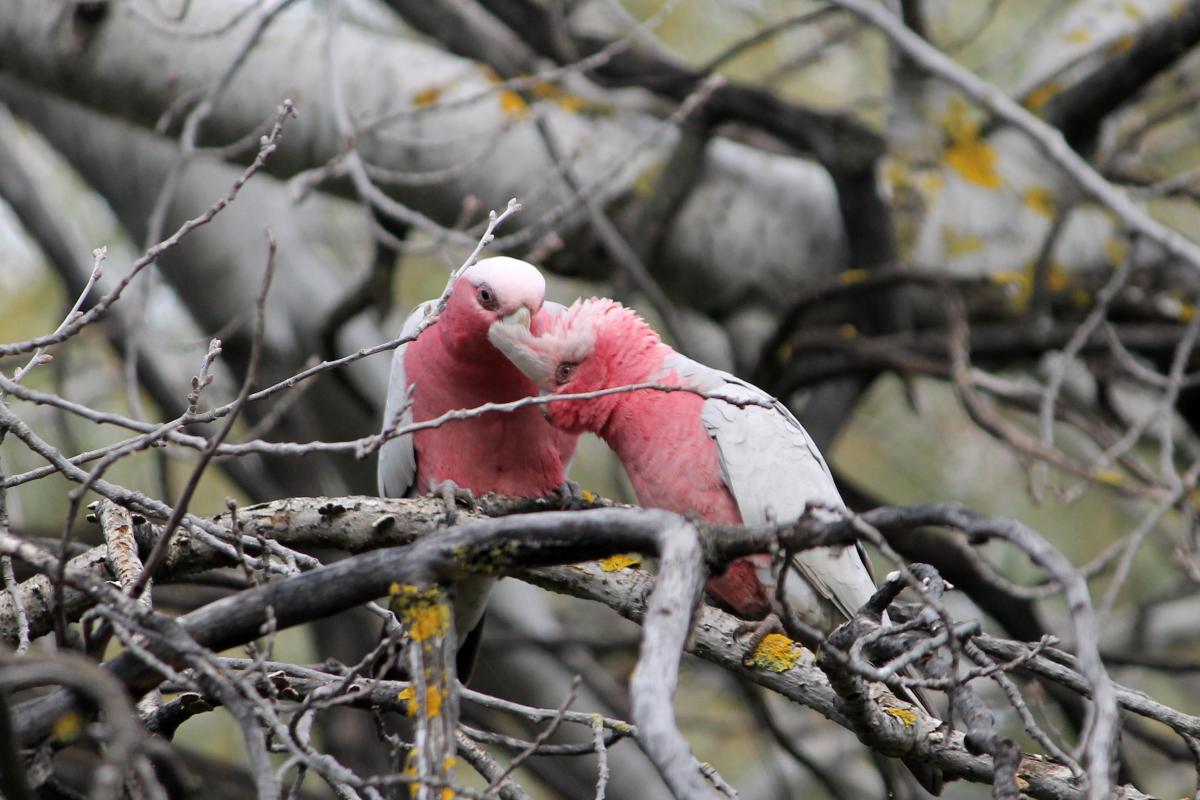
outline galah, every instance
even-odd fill
[[[557,428],[574,433],[589,431],[598,434],[620,458],[641,504],[701,517],[712,522],[758,524],[796,519],[810,502],[841,508],[843,503],[827,465],[810,437],[788,409],[758,388],[726,372],[709,368],[674,351],[633,311],[610,299],[577,301],[540,333],[504,323],[490,329],[489,340],[546,392],[573,394],[644,383],[691,387],[703,393],[646,389],[546,404],[545,415]],[[792,575],[784,583],[786,611],[810,627],[826,633],[854,615],[877,589],[859,547],[805,549],[794,557],[801,580]],[[761,554],[734,561],[723,574],[710,579],[705,587],[711,599],[744,619],[759,620],[771,613],[776,584],[769,555]],[[916,761],[909,767],[929,791],[940,792],[940,774]],[[763,405],[729,403],[714,394],[738,402],[755,401]]]
[[[840,508],[843,504],[827,465],[807,433],[789,411],[758,388],[730,374],[703,365],[674,351],[633,311],[612,300],[594,299],[576,302],[540,333],[510,324],[497,325],[488,333],[493,344],[545,391],[578,393],[641,383],[689,386],[705,394],[769,404],[742,406],[694,393],[641,390],[546,404],[546,417],[557,427],[571,433],[590,431],[599,434],[621,459],[641,504],[701,517],[712,522],[756,524],[797,518],[810,501]],[[856,613],[877,588],[857,547],[811,549],[796,555],[796,566],[804,579],[786,582],[788,609],[809,626],[827,632]],[[762,554],[738,560],[707,584],[708,595],[744,619],[762,619],[770,613],[775,584],[769,556]]]
[[[489,342],[489,330],[501,325],[539,333],[561,306],[544,303],[545,279],[533,265],[506,256],[481,260],[464,271],[454,285],[441,316],[414,340],[395,349],[384,416],[384,429],[432,419],[452,410],[511,401],[537,394],[539,389]],[[380,448],[377,477],[381,497],[414,496],[448,488],[473,492],[532,497],[550,495],[566,485],[566,469],[573,454],[578,436],[552,427],[537,408],[529,407],[512,412],[492,412],[393,438]],[[465,650],[474,651],[491,579],[473,579],[455,587],[455,622],[461,646],[468,633],[475,633]],[[427,301],[416,308],[403,325],[402,335],[411,336],[438,301]]]

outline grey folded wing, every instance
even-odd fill
[[[389,497],[411,496],[416,490],[417,457],[412,434],[404,434],[385,443],[380,450],[377,471],[378,488],[380,496]],[[407,342],[394,350],[383,421],[384,430],[396,422],[396,415],[400,414],[399,424],[408,426],[412,421],[412,412],[408,394],[408,382],[405,370],[405,353],[408,347]],[[418,305],[405,321],[401,331],[403,337],[413,336],[426,314],[431,312],[436,302],[431,300]]]
[[[766,405],[738,405],[713,396],[704,402],[701,421],[717,445],[723,479],[734,498],[746,525],[788,521],[799,517],[810,501],[839,508],[844,505],[826,462],[805,429],[783,404],[775,400]],[[834,605],[844,619],[850,618],[870,598],[876,587],[860,551],[857,547],[811,549],[796,554],[796,567],[817,594]],[[764,391],[730,374],[716,370],[680,356],[672,365],[686,383],[735,401],[771,399]],[[789,600],[807,606],[800,591]],[[803,607],[794,609],[804,618],[810,616]]]

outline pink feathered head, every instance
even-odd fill
[[[521,260],[505,257],[495,257],[478,261],[464,272],[453,287],[444,312],[435,329],[450,351],[469,361],[480,362],[497,359],[497,355],[486,339],[490,327],[504,320],[520,323],[527,326],[543,305],[545,282],[537,268]]]
[[[582,393],[642,382],[657,371],[662,359],[650,357],[661,342],[658,336],[634,311],[606,297],[578,301],[529,332],[512,325],[494,326],[489,335],[489,340],[543,391],[564,394]],[[568,430],[597,430],[620,399],[621,395],[610,395],[596,399],[549,404],[547,414],[553,423]]]

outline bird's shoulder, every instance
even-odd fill
[[[799,515],[808,501],[815,501],[841,505],[841,500],[825,460],[804,427],[784,404],[753,384],[727,372],[712,368],[677,354],[664,365],[675,372],[681,383],[706,394],[701,416],[704,427],[717,446],[724,480],[738,504],[744,520],[749,523],[789,519]]]

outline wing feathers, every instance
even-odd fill
[[[745,524],[755,524],[791,520],[799,516],[810,502],[844,506],[828,467],[809,435],[785,406],[777,401],[769,407],[751,405],[739,406],[712,397],[704,402],[702,422],[717,446],[724,481],[736,501]],[[856,547],[811,549],[796,555],[796,568],[816,593],[833,605],[843,618],[850,618],[874,592],[876,586]],[[764,391],[733,376],[679,356],[668,365],[687,384],[737,400],[770,398]],[[827,610],[813,608],[811,592],[789,592],[799,606],[795,610],[809,620],[828,616]],[[837,624],[840,620],[832,619],[827,622]]]
[[[413,442],[413,436],[409,434],[392,439],[383,445],[380,451],[377,472],[379,495],[386,497],[403,497],[413,492],[417,467],[417,456]],[[385,427],[392,423],[405,398],[408,383],[405,368],[404,357],[408,343],[396,347],[393,358],[383,423]],[[416,307],[403,324],[401,336],[411,336],[437,301],[426,301]],[[412,419],[411,407],[402,416],[401,424],[410,424]]]

